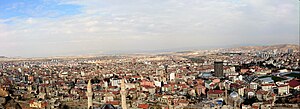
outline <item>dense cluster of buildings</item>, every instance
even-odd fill
[[[7,61],[0,62],[0,85],[2,92],[8,93],[0,95],[0,105],[4,106],[9,97],[17,103],[23,108],[44,108],[48,109],[57,108],[88,109],[86,108],[103,109],[109,108],[138,109],[179,109],[214,108],[231,109],[240,108],[244,109],[275,108],[299,108],[300,98],[300,52],[290,50],[285,52],[263,51],[245,51],[247,52],[215,51],[185,52],[181,53],[150,55],[110,56],[87,58],[65,59],[50,59]]]

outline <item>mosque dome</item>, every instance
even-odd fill
[[[111,104],[105,104],[101,106],[101,109],[115,109],[115,107]]]
[[[235,98],[237,98],[239,96],[237,92],[234,91],[230,93],[230,97]]]

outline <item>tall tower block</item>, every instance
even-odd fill
[[[93,94],[92,89],[91,80],[88,81],[87,90],[88,104],[88,109],[89,109],[93,107],[93,103],[92,98]]]
[[[215,61],[214,64],[214,70],[215,74],[214,72],[215,76],[219,77],[223,77],[224,76],[223,73],[223,61]]]

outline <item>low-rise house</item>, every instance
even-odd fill
[[[250,88],[253,89],[255,89],[256,90],[258,86],[258,84],[254,82],[251,82],[250,84]]]
[[[278,95],[284,95],[289,94],[289,85],[282,85],[278,86]]]
[[[189,102],[186,100],[181,99],[177,101],[178,105],[178,106],[183,107],[185,107],[189,105]]]
[[[113,101],[115,97],[116,96],[111,93],[105,93],[104,98],[103,96],[103,101],[101,102],[105,102],[104,103],[108,101]]]
[[[268,92],[269,91],[259,90],[256,92],[256,96],[259,101],[264,101],[266,98],[266,96]]]
[[[47,102],[40,101],[36,101],[32,100],[30,101],[29,102],[29,106],[32,108],[43,108],[47,106]]]
[[[210,99],[222,98],[224,95],[224,91],[222,90],[209,90],[207,93],[207,98]]]
[[[256,92],[256,97],[257,95],[258,100],[263,101],[267,101],[271,103],[273,106],[276,100],[276,94],[270,91],[266,91],[260,90]]]
[[[276,87],[274,83],[269,83],[271,84],[261,84],[262,90],[266,91],[270,91],[274,88],[272,87]]]
[[[156,88],[155,87],[145,86],[146,87],[142,87],[142,91],[149,92],[150,94],[154,94],[156,92]]]
[[[146,80],[147,79],[143,79],[143,81],[142,79],[140,85],[142,86],[146,86],[155,87],[154,82]]]

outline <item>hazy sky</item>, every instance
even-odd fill
[[[298,43],[299,23],[299,0],[0,0],[0,55],[11,56],[33,57],[40,56],[73,55],[92,54],[111,53],[138,52],[168,50],[197,49],[215,47],[223,47],[245,45],[263,45],[265,44]]]

